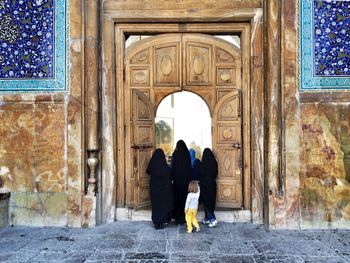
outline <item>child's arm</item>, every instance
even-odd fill
[[[200,189],[198,186],[198,191],[193,195],[197,198],[201,197],[200,196]]]
[[[188,208],[190,199],[189,196],[189,195],[188,193],[186,200],[185,207],[184,211],[186,212]]]

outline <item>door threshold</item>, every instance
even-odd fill
[[[116,221],[151,221],[151,210],[135,210],[131,208],[116,208]],[[220,222],[225,222],[229,223],[236,222],[252,222],[251,215],[251,210],[232,210],[230,211],[215,211],[216,218]],[[199,211],[196,218],[200,221],[204,221],[204,211]]]

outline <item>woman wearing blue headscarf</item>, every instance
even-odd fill
[[[191,160],[191,165],[193,168],[194,162],[196,159],[196,153],[194,149],[192,147],[189,151]]]
[[[196,153],[194,149],[192,147],[189,151],[191,160],[192,172],[192,180],[199,181],[200,179],[200,160],[196,158]]]

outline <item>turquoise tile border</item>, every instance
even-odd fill
[[[68,50],[69,38],[69,0],[54,0],[55,24],[54,23],[55,38],[54,67],[54,78],[40,79],[0,79],[0,93],[24,93],[28,92],[39,93],[66,93],[69,91],[68,82],[68,72],[69,64],[68,60],[69,56],[69,48]]]
[[[350,90],[350,77],[338,76],[331,75],[327,76],[315,76],[314,71],[314,51],[313,44],[314,40],[313,35],[313,0],[298,0],[299,20],[299,63],[300,67],[299,72],[299,87],[301,91],[326,90]]]

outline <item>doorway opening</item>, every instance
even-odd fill
[[[226,41],[233,45],[239,49],[241,48],[241,38],[240,34],[216,34],[212,36]],[[126,49],[130,47],[140,41],[156,35],[159,35],[157,34],[144,35],[142,34],[131,34],[125,36],[125,47]]]
[[[211,118],[209,109],[206,103],[201,97],[194,93],[185,91],[170,94],[161,101],[157,109],[155,121],[156,141],[156,148],[161,148],[165,152],[169,162],[177,141],[182,140],[184,141],[189,149],[192,148],[196,151],[196,157],[201,160],[202,151],[206,148],[212,148]]]
[[[211,146],[218,162],[217,193],[217,207],[226,208],[241,209],[244,201],[243,195],[244,179],[243,163],[242,116],[243,109],[242,96],[242,53],[240,48],[236,45],[217,37],[201,34],[162,34],[139,40],[127,49],[125,59],[125,98],[131,98],[125,101],[125,117],[127,121],[125,142],[126,148],[126,167],[125,172],[127,205],[138,210],[144,209],[150,205],[149,192],[149,177],[146,173],[147,165],[156,146],[156,108],[160,117],[166,117],[179,123],[170,123],[164,127],[170,131],[172,126],[174,130],[173,138],[165,137],[170,144],[166,152],[169,157],[172,153],[176,140],[183,139],[190,147],[199,131],[190,132],[191,123],[196,122],[196,126],[200,125],[198,116],[202,115],[200,111],[196,113],[194,109],[196,99],[199,99],[199,109],[206,109],[207,115],[207,142],[201,141],[201,147]],[[188,116],[194,113],[193,120],[179,116],[176,120],[171,114],[171,107],[176,94],[185,94],[182,102],[173,113]],[[170,107],[161,114],[162,106],[156,107],[170,94]],[[163,120],[159,125],[167,123]],[[202,151],[197,149],[198,153]]]
[[[104,80],[102,85],[108,111],[102,111],[106,115],[102,120],[113,120],[113,130],[103,125],[107,140],[103,140],[103,170],[106,175],[102,177],[101,214],[104,221],[125,215],[130,219],[130,211],[135,211],[139,204],[145,204],[148,192],[140,180],[149,178],[143,171],[152,150],[156,147],[155,126],[156,108],[167,95],[184,90],[194,92],[206,101],[212,116],[212,147],[219,156],[221,169],[226,169],[222,174],[219,191],[222,205],[237,198],[237,194],[242,192],[243,196],[236,206],[232,213],[236,219],[244,211],[248,221],[252,218],[262,218],[263,185],[263,146],[263,128],[261,99],[263,91],[262,78],[264,68],[261,64],[262,58],[262,30],[260,14],[253,11],[254,23],[246,21],[247,16],[240,22],[200,23],[146,23],[124,23],[118,19],[105,21],[108,27],[104,27],[104,45],[102,50],[106,69],[103,73]],[[221,36],[237,36],[236,44],[217,37]],[[226,179],[241,178],[241,182],[233,184]],[[113,204],[124,211],[114,213]],[[107,114],[115,110],[115,120]],[[127,43],[134,35],[137,40],[133,43]],[[234,206],[228,203],[228,208]]]
[[[172,154],[174,146],[179,139],[184,140],[189,148],[195,148],[199,155],[207,146],[212,149],[218,162],[217,193],[217,208],[229,210],[232,216],[241,209],[250,210],[250,205],[245,203],[250,193],[249,148],[249,94],[248,81],[249,71],[245,62],[247,58],[247,50],[241,47],[247,40],[243,34],[221,35],[190,33],[176,33],[156,34],[151,36],[135,35],[125,35],[127,49],[123,58],[121,85],[124,89],[119,89],[118,98],[124,102],[120,108],[119,121],[122,128],[118,137],[120,157],[118,184],[117,199],[122,207],[133,210],[132,214],[144,211],[150,206],[149,189],[149,177],[145,171],[155,148],[163,148],[168,156]],[[199,99],[198,113],[193,109]],[[175,97],[185,95],[188,99],[178,99]],[[242,135],[242,127],[246,127],[247,132]],[[194,115],[192,119],[188,118],[190,114]]]

